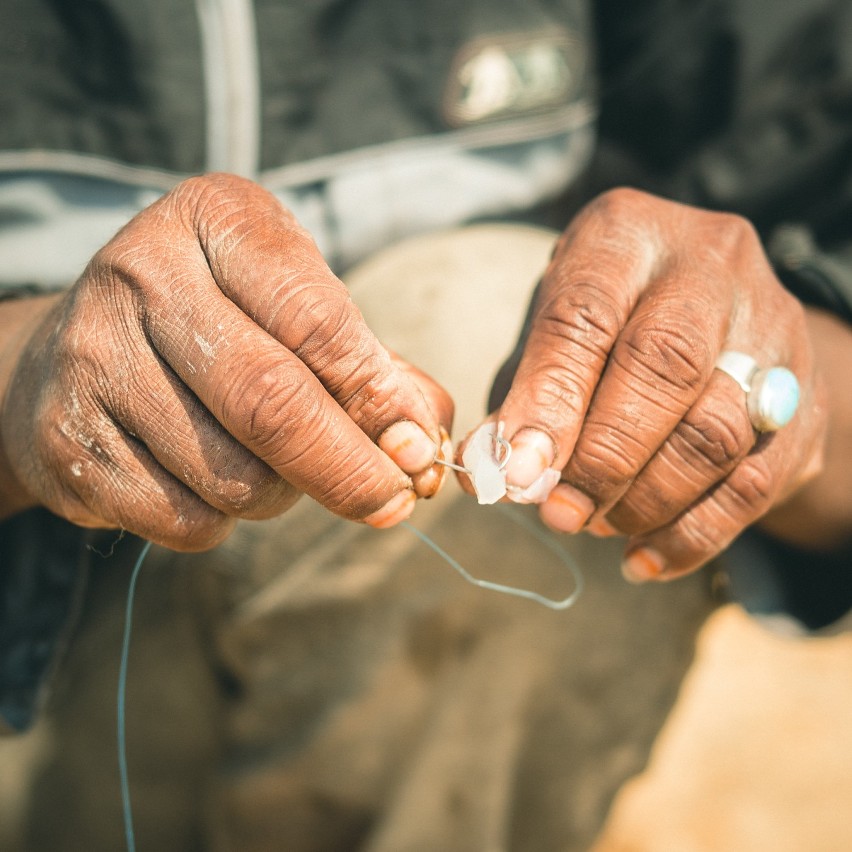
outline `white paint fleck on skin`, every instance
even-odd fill
[[[82,446],[88,449],[92,448],[94,444],[93,440],[83,432],[77,431],[70,422],[66,421],[59,425],[60,433],[65,437],[74,440]]]
[[[206,340],[202,336],[196,332],[194,336],[195,341],[201,351],[208,359],[213,360],[215,356],[215,348]]]
[[[94,439],[78,429],[74,422],[82,420],[82,408],[76,390],[72,387],[69,392],[69,404],[66,405],[66,413],[69,419],[61,423],[59,427],[61,434],[65,437],[74,440],[85,448],[90,449],[94,446]]]
[[[70,412],[68,413],[75,414],[79,414],[81,410],[79,399],[76,392],[76,388],[72,387],[69,394],[71,402]]]
[[[78,461],[74,461],[71,465],[70,469],[73,476],[78,477],[82,476],[82,464]]]

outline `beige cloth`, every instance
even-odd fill
[[[848,852],[852,847],[852,728],[849,724],[849,709],[852,704],[852,633],[820,638],[802,638],[770,632],[732,603],[716,611],[701,630],[697,657],[684,684],[681,697],[656,742],[647,771],[622,788],[594,852]]]
[[[381,532],[338,520],[305,499],[278,521],[241,524],[227,543],[211,553],[190,556],[154,549],[140,579],[128,688],[128,757],[139,850],[427,852],[588,850],[621,783],[641,769],[690,661],[694,636],[711,607],[707,573],[661,588],[626,585],[618,571],[619,544],[581,536],[566,540],[583,570],[588,588],[574,609],[561,613],[469,586],[405,528]],[[349,276],[351,291],[382,340],[445,383],[459,404],[460,435],[480,419],[492,374],[514,341],[532,287],[546,261],[554,236],[523,227],[485,226],[408,242],[379,256]],[[95,572],[80,629],[57,686],[49,713],[31,736],[30,794],[17,804],[8,852],[112,852],[123,847],[115,742],[115,689],[129,556],[103,560]],[[571,576],[546,547],[493,508],[480,508],[451,482],[441,495],[417,508],[413,520],[472,572],[562,597],[571,590]]]

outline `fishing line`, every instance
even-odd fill
[[[582,592],[583,586],[582,573],[566,551],[544,535],[524,518],[514,512],[500,510],[521,526],[554,553],[571,571],[574,581],[574,588],[568,596],[562,599],[549,598],[532,590],[507,585],[493,581],[475,577],[425,533],[407,521],[403,521],[399,524],[410,531],[439,556],[469,583],[480,588],[533,601],[552,610],[566,610],[576,602]]]
[[[128,777],[126,751],[126,729],[125,720],[127,671],[132,623],[132,616],[136,585],[142,565],[151,547],[151,542],[147,541],[139,554],[131,575],[127,596],[125,622],[121,653],[117,697],[117,723],[118,757],[124,823],[127,848],[128,852],[135,852],[135,840]]]
[[[508,517],[550,550],[569,568],[574,580],[574,589],[565,599],[552,599],[531,590],[506,585],[474,576],[424,532],[405,520],[400,524],[431,549],[469,583],[480,588],[529,600],[553,610],[566,610],[576,602],[583,590],[583,577],[579,568],[566,550],[517,511],[510,511],[498,505],[496,509]],[[117,692],[117,732],[118,758],[123,815],[127,852],[135,852],[136,847],[128,775],[126,747],[126,686],[134,600],[138,578],[152,542],[146,541],[132,570],[128,588]]]

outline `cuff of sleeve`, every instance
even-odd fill
[[[832,634],[848,630],[852,624],[852,543],[837,551],[819,552],[798,549],[751,527],[725,553],[722,564],[727,580],[729,596],[752,614],[771,623],[785,620],[799,628],[796,632],[817,635]]]
[[[804,304],[824,309],[852,324],[852,268],[835,257],[823,251],[817,246],[809,229],[800,225],[782,225],[773,232],[767,244],[767,252],[782,283]]]
[[[48,684],[65,647],[81,602],[85,582],[88,551],[85,546],[90,531],[76,527],[43,509],[34,509],[0,522],[0,733],[22,732],[32,725],[46,697]]]

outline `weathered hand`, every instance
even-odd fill
[[[631,579],[671,578],[696,568],[724,549],[737,535],[819,470],[828,417],[802,307],[777,281],[752,227],[740,217],[691,208],[632,190],[614,190],[588,204],[563,235],[540,286],[517,370],[503,405],[491,416],[501,421],[514,450],[507,469],[507,482],[541,505],[542,520],[560,531],[622,532],[629,535],[624,571]],[[757,435],[748,418],[743,389],[713,365],[724,349],[750,353],[761,366],[785,365],[797,375],[803,395],[793,420],[776,433]]]
[[[41,504],[81,525],[120,526],[177,549],[204,549],[226,537],[236,518],[264,518],[284,511],[303,491],[339,515],[386,527],[409,515],[417,495],[426,496],[438,489],[442,471],[431,466],[452,416],[452,403],[437,385],[387,352],[369,331],[342,284],[328,269],[311,239],[271,195],[252,183],[225,174],[185,181],[129,223],[92,261],[76,285],[53,305],[15,354],[0,420],[1,447],[25,504]]]

